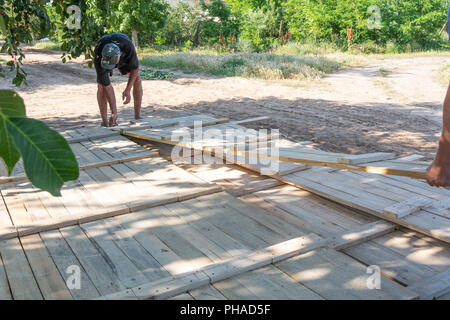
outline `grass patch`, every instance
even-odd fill
[[[144,80],[167,80],[174,79],[177,77],[172,73],[162,71],[154,70],[150,70],[146,69],[146,70],[141,69],[140,72],[141,78]]]
[[[42,41],[40,42],[36,42],[33,47],[36,48],[48,50],[55,51],[61,51],[60,43],[59,45],[58,43],[51,41]]]
[[[194,53],[178,52],[162,55],[152,55],[144,56],[141,60],[141,65],[162,69],[180,70],[186,73],[199,73],[220,76],[237,76],[270,80],[319,78],[327,74],[337,71],[341,67],[341,63],[325,57],[310,55],[292,55],[268,53],[231,54],[215,55],[200,53]]]

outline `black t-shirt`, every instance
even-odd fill
[[[101,65],[102,51],[104,46],[108,43],[113,43],[117,45],[120,49],[121,54],[119,63],[118,63],[117,67],[121,73],[121,74],[125,75],[131,71],[139,68],[139,63],[135,48],[132,42],[126,35],[119,33],[113,33],[104,36],[99,40],[97,45],[94,51],[95,56],[94,60],[94,64],[97,74],[97,81],[98,83],[106,86],[110,84],[110,80],[109,75],[112,74],[112,70],[107,70],[102,68]]]

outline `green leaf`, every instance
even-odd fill
[[[6,120],[8,132],[12,135],[15,144],[22,155],[26,174],[33,185],[38,188],[45,190],[56,196],[60,196],[60,190],[64,182],[77,179],[79,174],[79,170],[77,161],[66,140],[58,133],[39,120],[19,117],[13,117]]]
[[[8,174],[12,174],[11,173],[14,167],[20,158],[20,154],[14,144],[13,140],[11,136],[7,130],[6,121],[7,117],[12,116],[25,116],[25,108],[24,103],[22,99],[19,95],[14,92],[10,90],[0,90],[0,156],[4,161],[6,165],[8,170]]]
[[[25,107],[23,99],[15,92],[11,90],[0,90],[0,113],[7,117],[25,117],[26,115]]]
[[[7,36],[7,30],[5,20],[3,16],[0,16],[0,33],[4,35],[5,36]]]

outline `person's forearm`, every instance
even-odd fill
[[[441,165],[446,165],[450,164],[450,85],[449,85],[443,106],[443,127],[440,139],[439,141],[439,145],[435,160],[436,164]]]
[[[136,80],[138,75],[139,75],[139,70],[137,69],[133,69],[135,70],[131,70],[130,73],[126,89],[126,91],[130,92]]]
[[[111,112],[116,114],[117,112],[116,100],[113,87],[110,85],[105,87],[105,94],[107,99],[110,106]]]
[[[443,106],[443,125],[442,136],[442,140],[448,143],[450,143],[450,85],[449,85]]]

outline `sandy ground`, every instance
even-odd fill
[[[360,68],[344,70],[320,80],[308,81],[296,83],[271,82],[239,78],[219,78],[196,75],[181,75],[173,81],[144,81],[143,117],[154,115],[177,116],[202,113],[233,119],[241,119],[263,115],[270,116],[273,120],[255,125],[254,128],[277,128],[284,136],[295,141],[312,141],[322,150],[351,153],[381,152],[393,152],[403,155],[415,153],[433,157],[441,127],[441,108],[446,89],[436,81],[437,70],[448,61],[449,57],[415,57],[377,60],[370,65]],[[25,69],[28,74],[28,85],[17,90],[26,102],[28,116],[40,119],[59,130],[82,126],[100,126],[100,119],[96,99],[95,71],[78,62],[62,64],[59,54],[32,49],[26,52]],[[119,101],[127,79],[117,74],[112,77],[118,103],[120,121],[125,122],[133,116],[133,106],[123,106]],[[10,82],[11,74],[8,79],[0,79],[0,88],[13,88]]]

